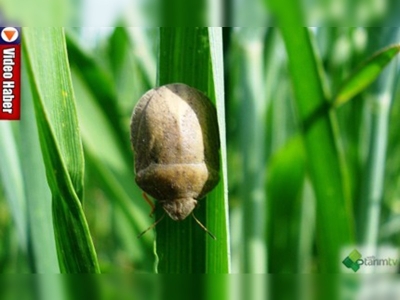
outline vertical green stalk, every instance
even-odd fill
[[[211,231],[216,235],[217,240],[212,240],[191,217],[177,223],[166,217],[156,228],[156,251],[158,258],[158,273],[203,273],[210,272],[221,273],[228,272],[229,267],[226,204],[226,195],[224,188],[224,179],[206,198],[200,200],[195,213],[199,220]],[[216,98],[223,102],[223,88],[221,81],[213,76],[222,76],[223,65],[212,66],[216,62],[212,59],[217,57],[210,49],[210,36],[207,28],[185,27],[177,27],[171,28],[161,27],[160,32],[158,75],[158,85],[179,82],[187,84],[198,89],[208,95],[212,102],[216,103]],[[219,125],[224,127],[223,113],[218,110]],[[222,43],[222,39],[215,35],[211,35],[213,43]],[[163,214],[160,208],[156,212],[156,219],[160,218]],[[225,148],[224,137],[220,136],[221,144]],[[225,155],[223,155],[222,165],[226,160]],[[220,128],[220,133],[224,132],[224,128]],[[220,69],[214,71],[213,66]]]
[[[207,205],[207,217],[209,229],[218,236],[220,241],[218,243],[214,243],[208,240],[207,247],[207,273],[230,273],[230,245],[229,222],[228,197],[228,181],[227,158],[226,130],[225,126],[226,122],[225,114],[224,75],[223,45],[222,28],[210,27],[208,30],[209,37],[212,75],[213,80],[212,85],[214,88],[220,139],[221,149],[221,183],[216,187],[215,194],[210,194],[209,201],[214,201],[214,205]],[[223,279],[221,286],[226,287],[220,289],[221,293],[227,291],[226,283]]]
[[[338,271],[341,247],[347,244],[352,240],[351,221],[352,220],[349,208],[350,200],[344,185],[345,180],[342,162],[338,146],[340,137],[337,132],[335,114],[325,113],[309,128],[304,132],[305,144],[308,160],[308,166],[317,199],[317,243],[320,259],[320,270],[324,272],[334,272]],[[302,120],[306,120],[328,102],[323,90],[322,79],[315,53],[312,46],[308,28],[297,27],[282,27],[282,31],[289,57],[289,66],[291,73],[299,112]]]
[[[342,247],[350,243],[353,238],[350,209],[350,200],[345,184],[345,175],[342,155],[339,150],[340,138],[337,131],[335,115],[332,113],[328,114],[325,108],[328,102],[328,98],[324,90],[321,64],[313,47],[309,30],[303,27],[297,26],[302,24],[301,8],[298,1],[276,1],[270,3],[278,21],[287,51],[291,76],[299,115],[301,120],[307,125],[306,120],[315,117],[312,125],[304,128],[304,137],[306,153],[308,160],[308,167],[317,199],[317,245],[319,260],[319,271],[324,272],[338,272],[340,264],[340,252]]]

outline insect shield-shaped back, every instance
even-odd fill
[[[201,92],[184,84],[176,83],[159,87],[148,91],[138,102],[133,112],[131,123],[131,140],[134,151],[135,161],[136,182],[145,192],[155,198],[173,220],[183,220],[191,213],[197,204],[197,200],[202,198],[215,187],[219,180],[219,139],[217,118],[215,108],[208,98]]]

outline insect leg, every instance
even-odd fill
[[[143,192],[142,195],[146,202],[150,205],[152,209],[149,215],[151,217],[153,217],[154,211],[155,213],[156,206],[154,204],[149,198],[145,192]]]

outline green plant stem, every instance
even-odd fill
[[[191,216],[180,222],[175,222],[167,217],[156,226],[156,251],[158,258],[158,273],[228,273],[229,267],[227,223],[224,178],[219,185],[205,198],[200,200],[198,207],[195,211],[197,218],[211,231],[217,236],[217,240],[212,240],[198,225]],[[161,27],[160,32],[160,50],[158,68],[158,85],[176,82],[184,83],[203,91],[215,104],[215,97],[223,96],[223,88],[220,82],[214,78],[215,74],[222,76],[222,66],[216,66],[220,71],[212,69],[212,59],[210,49],[210,36],[207,28],[182,27],[172,28]],[[162,218],[163,212],[160,207],[156,212],[156,219]],[[223,113],[218,112],[219,124],[223,123]],[[222,39],[218,39],[217,43],[222,43]],[[220,144],[225,146],[224,142]]]
[[[319,271],[324,272],[339,272],[340,252],[342,247],[349,244],[353,238],[349,196],[345,181],[346,180],[342,155],[339,150],[340,138],[337,131],[335,114],[323,114],[304,133],[305,148],[308,159],[308,167],[317,199],[317,244],[319,256]],[[297,21],[301,25],[301,11],[291,11],[292,17],[287,14],[288,0],[277,3],[276,11],[281,28],[288,55],[290,71],[295,94],[297,107],[302,121],[306,119],[327,104],[327,97],[325,93],[320,63],[312,45],[310,33],[307,28],[296,26],[288,26]]]

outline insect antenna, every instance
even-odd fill
[[[147,232],[153,228],[165,217],[165,213],[164,213],[159,220],[156,221],[149,227],[137,236],[137,238],[139,238],[145,234]]]
[[[192,215],[194,219],[202,229],[210,235],[210,237],[214,239],[215,241],[216,239],[216,237],[201,223],[195,216],[193,212]]]

